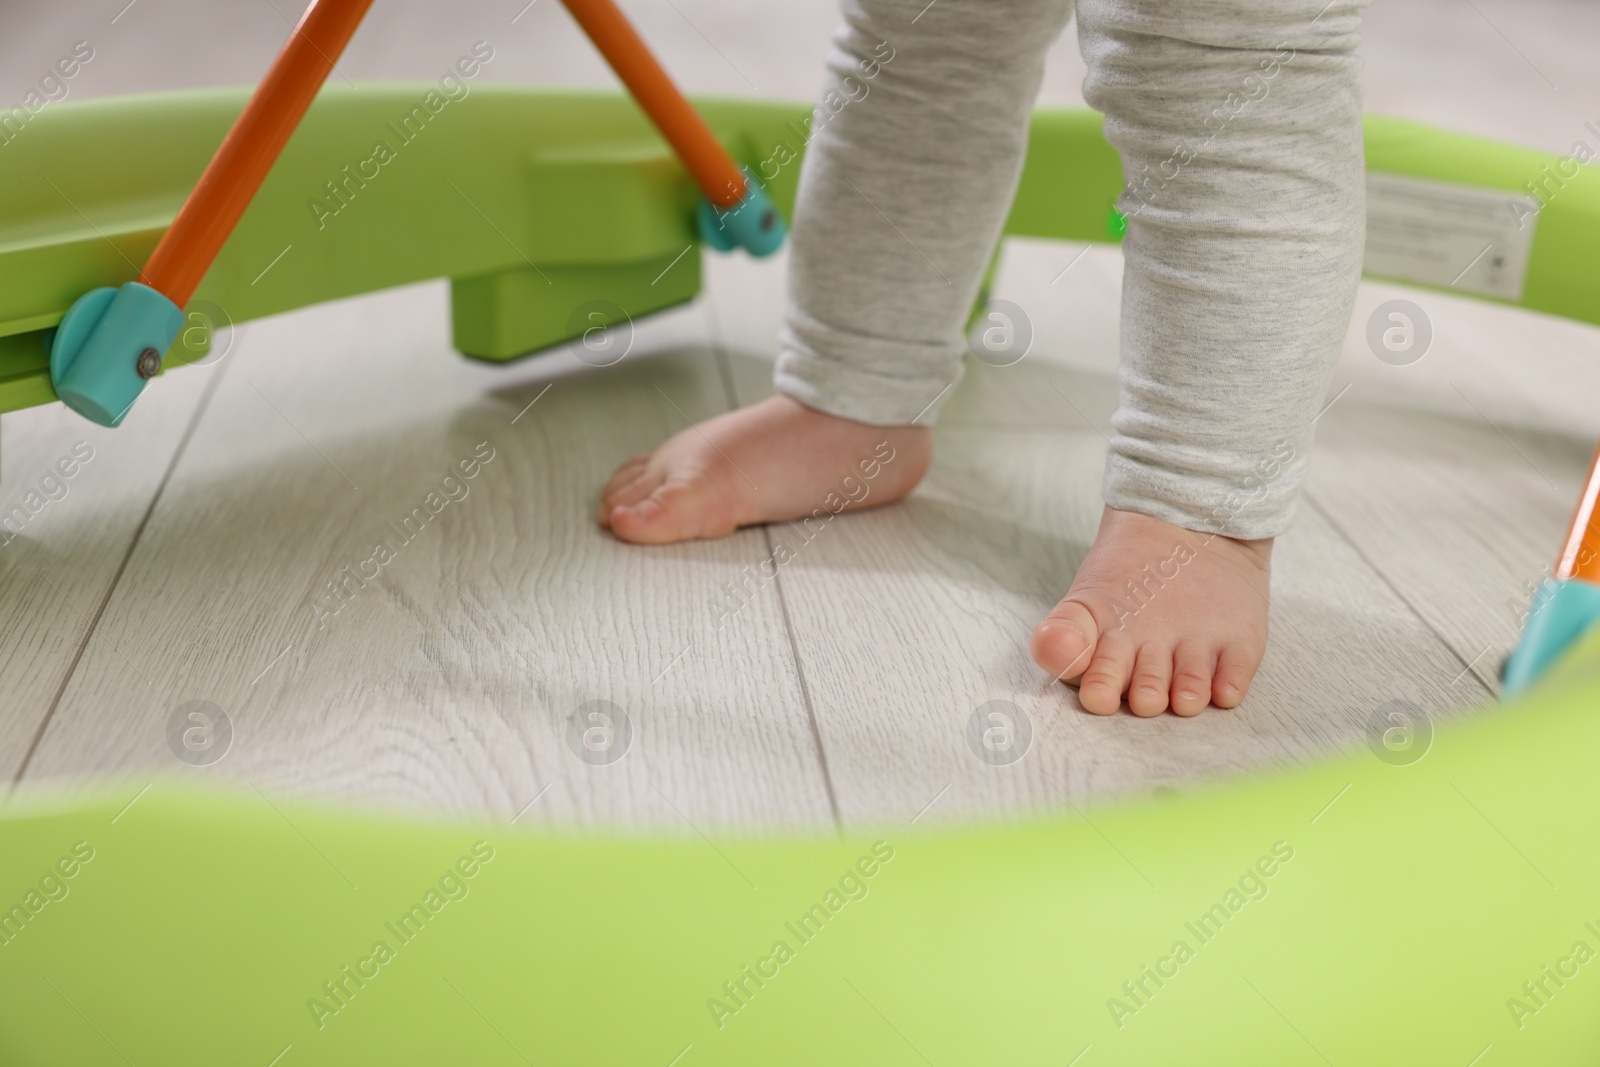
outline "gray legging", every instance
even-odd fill
[[[1192,529],[1248,538],[1275,536],[1288,526],[1306,466],[1314,421],[1349,319],[1362,259],[1364,227],[1358,0],[1079,0],[1079,42],[1088,67],[1084,98],[1107,116],[1106,134],[1121,156],[1128,184],[1118,205],[1130,218],[1125,240],[1120,399],[1104,483],[1105,502]],[[1015,191],[1045,52],[1073,14],[1068,0],[843,0],[824,97],[804,164],[794,221],[789,304],[775,376],[778,390],[822,411],[878,425],[930,420],[961,373],[962,329]]]

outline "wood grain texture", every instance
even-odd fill
[[[1438,634],[1497,692],[1499,667],[1518,639],[1534,585],[1547,576],[1565,534],[1600,428],[1600,328],[1452,296],[1373,283],[1362,287],[1335,376],[1336,402],[1321,419],[1307,496]],[[1426,355],[1410,365],[1390,366],[1376,358],[1366,339],[1367,321],[1392,299],[1406,299],[1422,310],[1434,336]]]
[[[1517,643],[1535,585],[1549,574],[1590,459],[1591,444],[1571,436],[1491,426],[1479,415],[1414,414],[1398,419],[1391,410],[1353,404],[1329,415],[1322,430],[1307,498],[1385,577],[1400,595],[1466,660],[1483,683],[1498,692],[1498,668]]]
[[[558,353],[509,371],[467,363],[448,351],[444,286],[428,285],[263,321],[240,350],[141,540],[42,742],[31,775],[183,770],[165,740],[167,716],[189,699],[210,699],[229,713],[237,733],[225,759],[191,773],[249,780],[262,788],[511,816],[548,787],[527,818],[686,826],[829,821],[832,812],[776,598],[760,598],[718,627],[719,588],[765,554],[761,530],[717,542],[645,550],[619,544],[592,521],[596,492],[617,462],[725,406],[725,394],[694,307],[641,327],[626,361],[600,370]],[[632,750],[612,765],[582,763],[568,743],[568,717],[595,699],[624,708],[633,729]],[[440,487],[454,464],[493,451],[474,476]],[[436,491],[437,518],[400,527]],[[138,661],[149,684],[128,675],[113,644]],[[328,582],[345,583],[344,605],[328,593],[313,607]],[[377,544],[387,543],[395,558],[378,565]]]
[[[98,427],[58,404],[7,414],[0,443],[0,676],[6,695],[0,721],[0,776],[10,780],[21,771],[108,594],[211,383],[207,367],[156,379],[119,429]],[[127,653],[110,646],[107,668],[136,678],[142,666]]]

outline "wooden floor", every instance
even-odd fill
[[[6,415],[0,427],[0,512],[45,483],[54,496],[0,552],[0,773],[19,783],[143,782],[158,774],[247,782],[265,796],[316,795],[440,813],[486,813],[527,823],[632,824],[683,830],[1003,817],[1102,796],[1163,790],[1365,742],[1373,709],[1400,699],[1443,719],[1493,699],[1497,666],[1516,640],[1519,610],[1557,545],[1600,427],[1586,399],[1600,394],[1600,331],[1435,294],[1365,283],[1325,413],[1299,520],[1277,549],[1271,649],[1246,704],[1190,720],[1091,717],[1030,663],[1024,644],[1033,625],[1064,591],[1095,530],[1106,421],[1114,405],[1120,260],[1115,249],[1010,242],[994,294],[1024,307],[1037,335],[1028,357],[1005,369],[974,363],[938,428],[934,471],[907,504],[839,519],[811,539],[792,526],[747,530],[723,541],[650,549],[620,545],[592,523],[595,492],[617,462],[694,421],[766,394],[785,264],[708,257],[706,294],[695,304],[640,323],[628,358],[598,370],[561,351],[502,369],[466,361],[449,348],[447,287],[435,282],[244,325],[221,361],[163,376],[115,432],[54,406]],[[1395,294],[1421,302],[1436,329],[1432,351],[1409,368],[1380,364],[1362,339],[1368,314]],[[225,757],[193,767],[174,756],[168,725],[192,701],[210,701],[232,724]],[[1019,760],[982,760],[971,739],[975,713],[1003,700],[1030,741]],[[81,35],[64,15],[24,36],[30,47]],[[1580,58],[1536,53],[1543,69],[1589,78]],[[93,456],[59,483],[45,477],[76,450]],[[438,515],[402,535],[403,519],[431,503]],[[734,52],[769,79],[801,77]],[[1402,21],[1374,46],[1380,57],[1411,27]],[[809,87],[761,86],[772,95],[808,96]],[[782,542],[793,561],[764,568]],[[145,19],[177,17],[152,0]]]

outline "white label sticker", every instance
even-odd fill
[[[1529,197],[1502,191],[1371,172],[1367,176],[1367,230],[1363,271],[1376,276],[1467,291],[1512,301],[1521,300],[1539,202]]]

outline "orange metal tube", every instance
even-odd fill
[[[369,8],[373,0],[313,0],[148,261],[139,280],[162,293],[180,307],[186,304],[236,225]]]
[[[1562,579],[1577,578],[1600,584],[1600,528],[1596,524],[1596,509],[1600,499],[1600,451],[1597,451],[1587,478],[1584,492],[1578,504],[1557,564],[1555,576]]]
[[[613,0],[563,0],[563,3],[686,166],[707,198],[718,208],[729,208],[739,203],[746,193],[746,177],[680,92]]]

